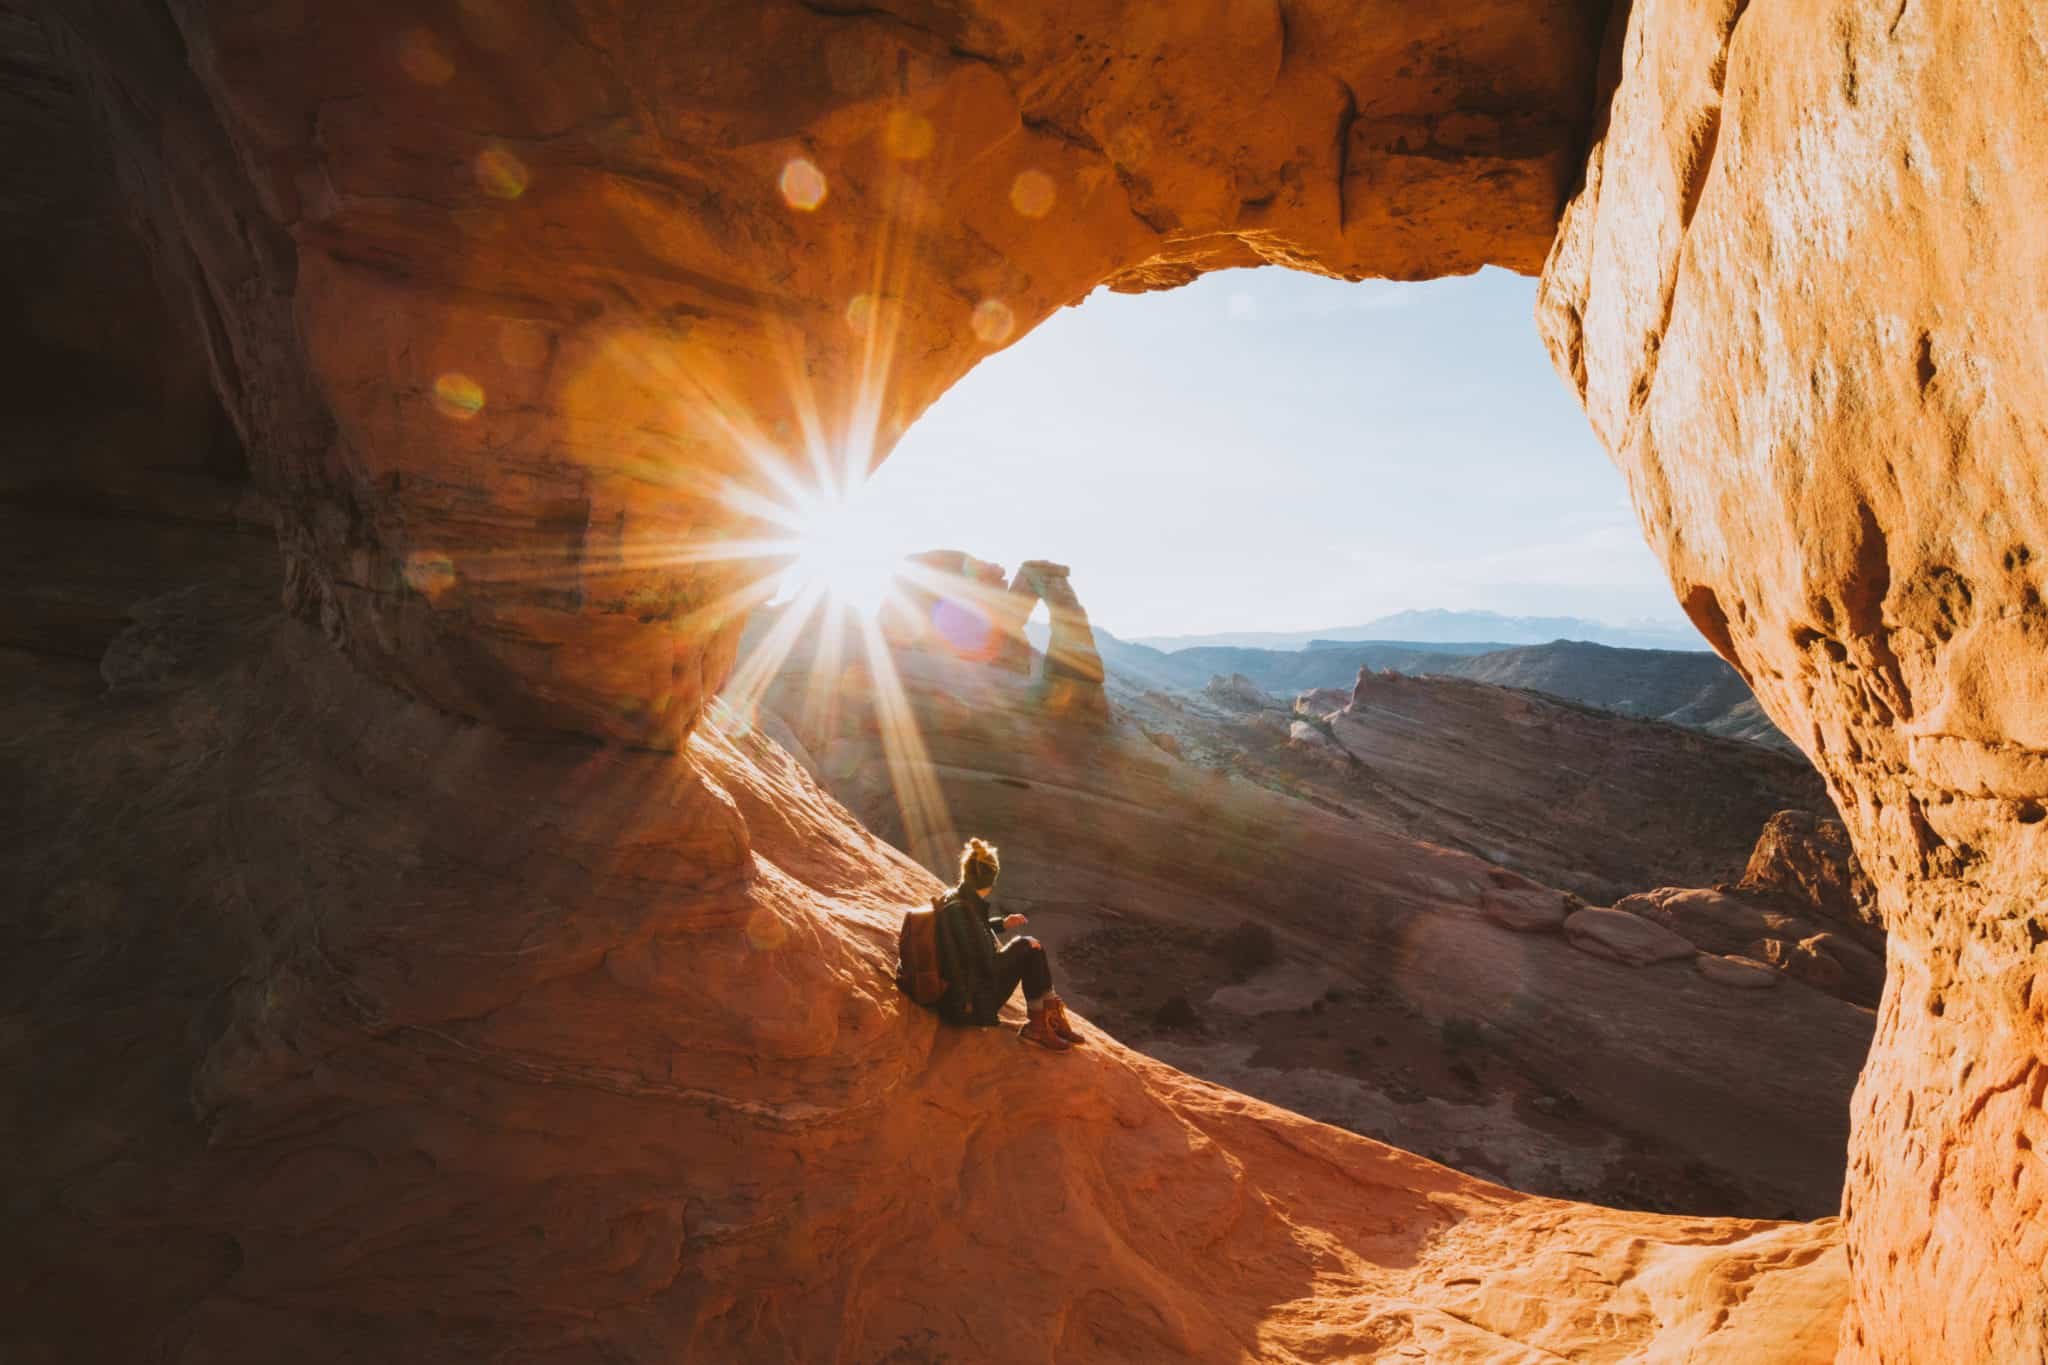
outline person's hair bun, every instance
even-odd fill
[[[978,837],[970,837],[963,848],[960,860],[961,886],[967,889],[979,891],[992,886],[1000,869],[1000,862],[997,847]]]

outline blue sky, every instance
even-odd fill
[[[1346,283],[1275,269],[1223,271],[1171,292],[1131,297],[1099,292],[983,362],[920,420],[872,481],[873,511],[898,549],[957,548],[1012,568],[1026,557],[1064,561],[1092,618],[1121,636],[1351,625],[1404,608],[1436,607],[1683,624],[1684,618],[1628,507],[1623,483],[1548,361],[1532,322],[1535,281],[1498,271],[1422,284]]]

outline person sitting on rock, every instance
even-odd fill
[[[1024,1040],[1053,1051],[1063,1051],[1082,1040],[1069,1021],[1059,996],[1053,991],[1049,961],[1044,947],[1034,938],[1021,936],[998,949],[997,932],[1018,930],[1027,922],[1024,915],[993,912],[987,899],[1000,872],[997,848],[975,837],[961,851],[959,881],[936,905],[937,962],[948,987],[936,1007],[943,1018],[958,1024],[995,1025],[1001,1008],[1021,983],[1029,1017],[1018,1033]]]

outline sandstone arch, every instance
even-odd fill
[[[1686,608],[1827,773],[1893,930],[1880,1038],[1859,1096],[1845,1224],[1853,1299],[1841,1340],[1851,1357],[2019,1360],[2044,1351],[2043,1091],[2048,1082],[2041,898],[2043,543],[2039,169],[2047,159],[2040,32],[2028,6],[1915,0],[1887,15],[1814,0],[1639,0],[1611,27],[1602,4],[1525,2],[1367,11],[1341,4],[1087,5],[653,6],[595,13],[497,0],[442,5],[167,5],[138,22],[127,6],[87,0],[38,15],[91,95],[161,270],[197,321],[214,381],[280,514],[288,598],[364,671],[438,707],[518,731],[566,732],[686,751],[690,773],[633,827],[713,909],[752,922],[747,851],[831,825],[796,787],[754,772],[695,723],[733,661],[744,572],[699,561],[705,545],[746,533],[718,489],[761,481],[752,454],[820,441],[879,459],[906,423],[981,355],[1096,284],[1145,289],[1252,262],[1401,277],[1547,261],[1540,327],[1618,464]],[[849,1002],[843,1034],[773,968],[741,957],[730,986],[693,1003],[708,1038],[773,1057],[785,1072],[713,1124],[722,1142],[805,1128],[805,1096],[858,1083],[832,1063],[873,1020]],[[434,990],[520,1014],[511,981],[467,979],[447,958],[431,970],[364,974],[380,1004],[369,1032],[443,1020]],[[816,1269],[815,1223],[789,1214],[768,1251],[736,1234],[708,1255],[801,1277]],[[873,895],[889,859],[872,848],[787,863],[837,897]],[[222,1103],[249,1103],[291,1068],[253,1043],[208,1072]],[[1542,1220],[1403,1173],[1482,1227]],[[329,950],[381,961],[407,933],[372,916]],[[738,1022],[762,981],[789,986],[771,1039]],[[1197,1168],[1250,1139],[1219,1118],[1180,1153]],[[319,1291],[288,1277],[239,1300],[261,1318]],[[451,912],[433,929],[488,956],[517,947]],[[1586,1217],[1594,1241],[1694,1234]],[[1137,1080],[1107,1102],[1173,1127]],[[836,1118],[820,1127],[870,1154],[889,1144]],[[362,757],[383,790],[403,787],[395,754]],[[826,975],[859,956],[845,943],[818,957]],[[429,714],[405,723],[458,753]],[[638,981],[663,971],[643,936]],[[374,706],[333,678],[337,706]],[[308,729],[343,768],[345,741]],[[1603,43],[1617,86],[1595,81]]]
[[[1056,712],[1078,718],[1105,716],[1108,710],[1103,690],[1104,670],[1085,608],[1071,585],[1069,567],[1040,559],[1022,562],[1012,577],[1006,594],[1023,609],[1015,621],[1015,638],[1023,640],[1023,628],[1040,602],[1047,610],[1049,636],[1039,669],[1044,701]],[[1024,666],[1031,667],[1028,651]]]
[[[1008,6],[656,5],[574,20],[540,6],[480,0],[427,12],[396,2],[348,12],[295,3],[253,14],[195,5],[139,35],[115,5],[67,13],[166,249],[215,318],[215,367],[245,435],[284,489],[293,589],[361,665],[447,707],[517,725],[673,744],[727,671],[745,603],[725,600],[744,575],[679,554],[743,519],[716,497],[723,480],[760,484],[754,454],[791,462],[807,440],[882,457],[908,421],[982,356],[1094,287],[1161,288],[1217,267],[1272,261],[1340,274],[1415,277],[1499,263],[1536,269],[1583,144],[1604,5],[1538,0],[1354,23],[1340,4]],[[784,202],[780,174],[800,162],[824,198],[807,212]]]

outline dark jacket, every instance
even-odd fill
[[[955,889],[936,907],[935,934],[940,972],[948,984],[946,993],[935,1006],[940,1016],[954,1023],[992,1025],[997,1023],[1002,1001],[996,997],[996,936],[1006,917],[975,892]]]

